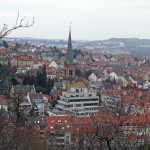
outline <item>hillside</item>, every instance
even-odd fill
[[[117,42],[115,43],[123,42],[125,47],[128,48],[141,47],[139,46],[146,47],[150,47],[150,39],[146,39],[132,38],[112,38],[110,39],[102,41],[105,42]]]

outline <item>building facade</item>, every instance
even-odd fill
[[[70,92],[62,92],[62,95],[60,96],[60,100],[56,101],[59,103],[56,106],[56,108],[60,111],[71,111],[75,113],[77,114],[75,115],[84,116],[93,115],[97,113],[99,109],[99,96],[97,96],[97,93],[95,89],[91,88],[89,89],[85,87],[84,88],[76,87],[78,88],[71,87]]]

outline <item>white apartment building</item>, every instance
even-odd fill
[[[100,106],[103,107],[107,108],[111,110],[115,109],[118,105],[119,107],[120,101],[121,100],[119,95],[111,95],[102,93],[101,96],[101,102]]]
[[[64,93],[63,91],[61,97],[60,95],[60,100],[56,101],[59,103],[56,105],[56,109],[60,111],[70,111],[76,113],[76,115],[82,116],[86,116],[93,115],[97,113],[99,109],[99,96],[97,96],[97,91],[93,88],[87,89],[89,88],[83,87],[85,88],[77,88],[71,87],[70,92],[65,91]]]

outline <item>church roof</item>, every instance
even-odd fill
[[[72,64],[73,62],[73,54],[72,47],[71,34],[71,29],[69,32],[68,45],[67,49],[66,58],[67,64]]]

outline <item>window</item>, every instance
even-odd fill
[[[76,89],[76,93],[79,93],[79,89]]]
[[[73,105],[66,105],[63,107],[68,108],[73,107]]]
[[[76,107],[81,107],[81,104],[76,104]]]
[[[69,70],[69,76],[72,76],[73,74],[73,70]]]
[[[58,123],[61,123],[61,120],[58,120]]]
[[[85,103],[84,106],[97,106],[99,104],[97,103]]]
[[[94,98],[96,99],[76,99],[68,100],[68,102],[80,102],[93,101],[98,101],[98,99]],[[76,97],[79,97],[79,95],[76,95]]]

